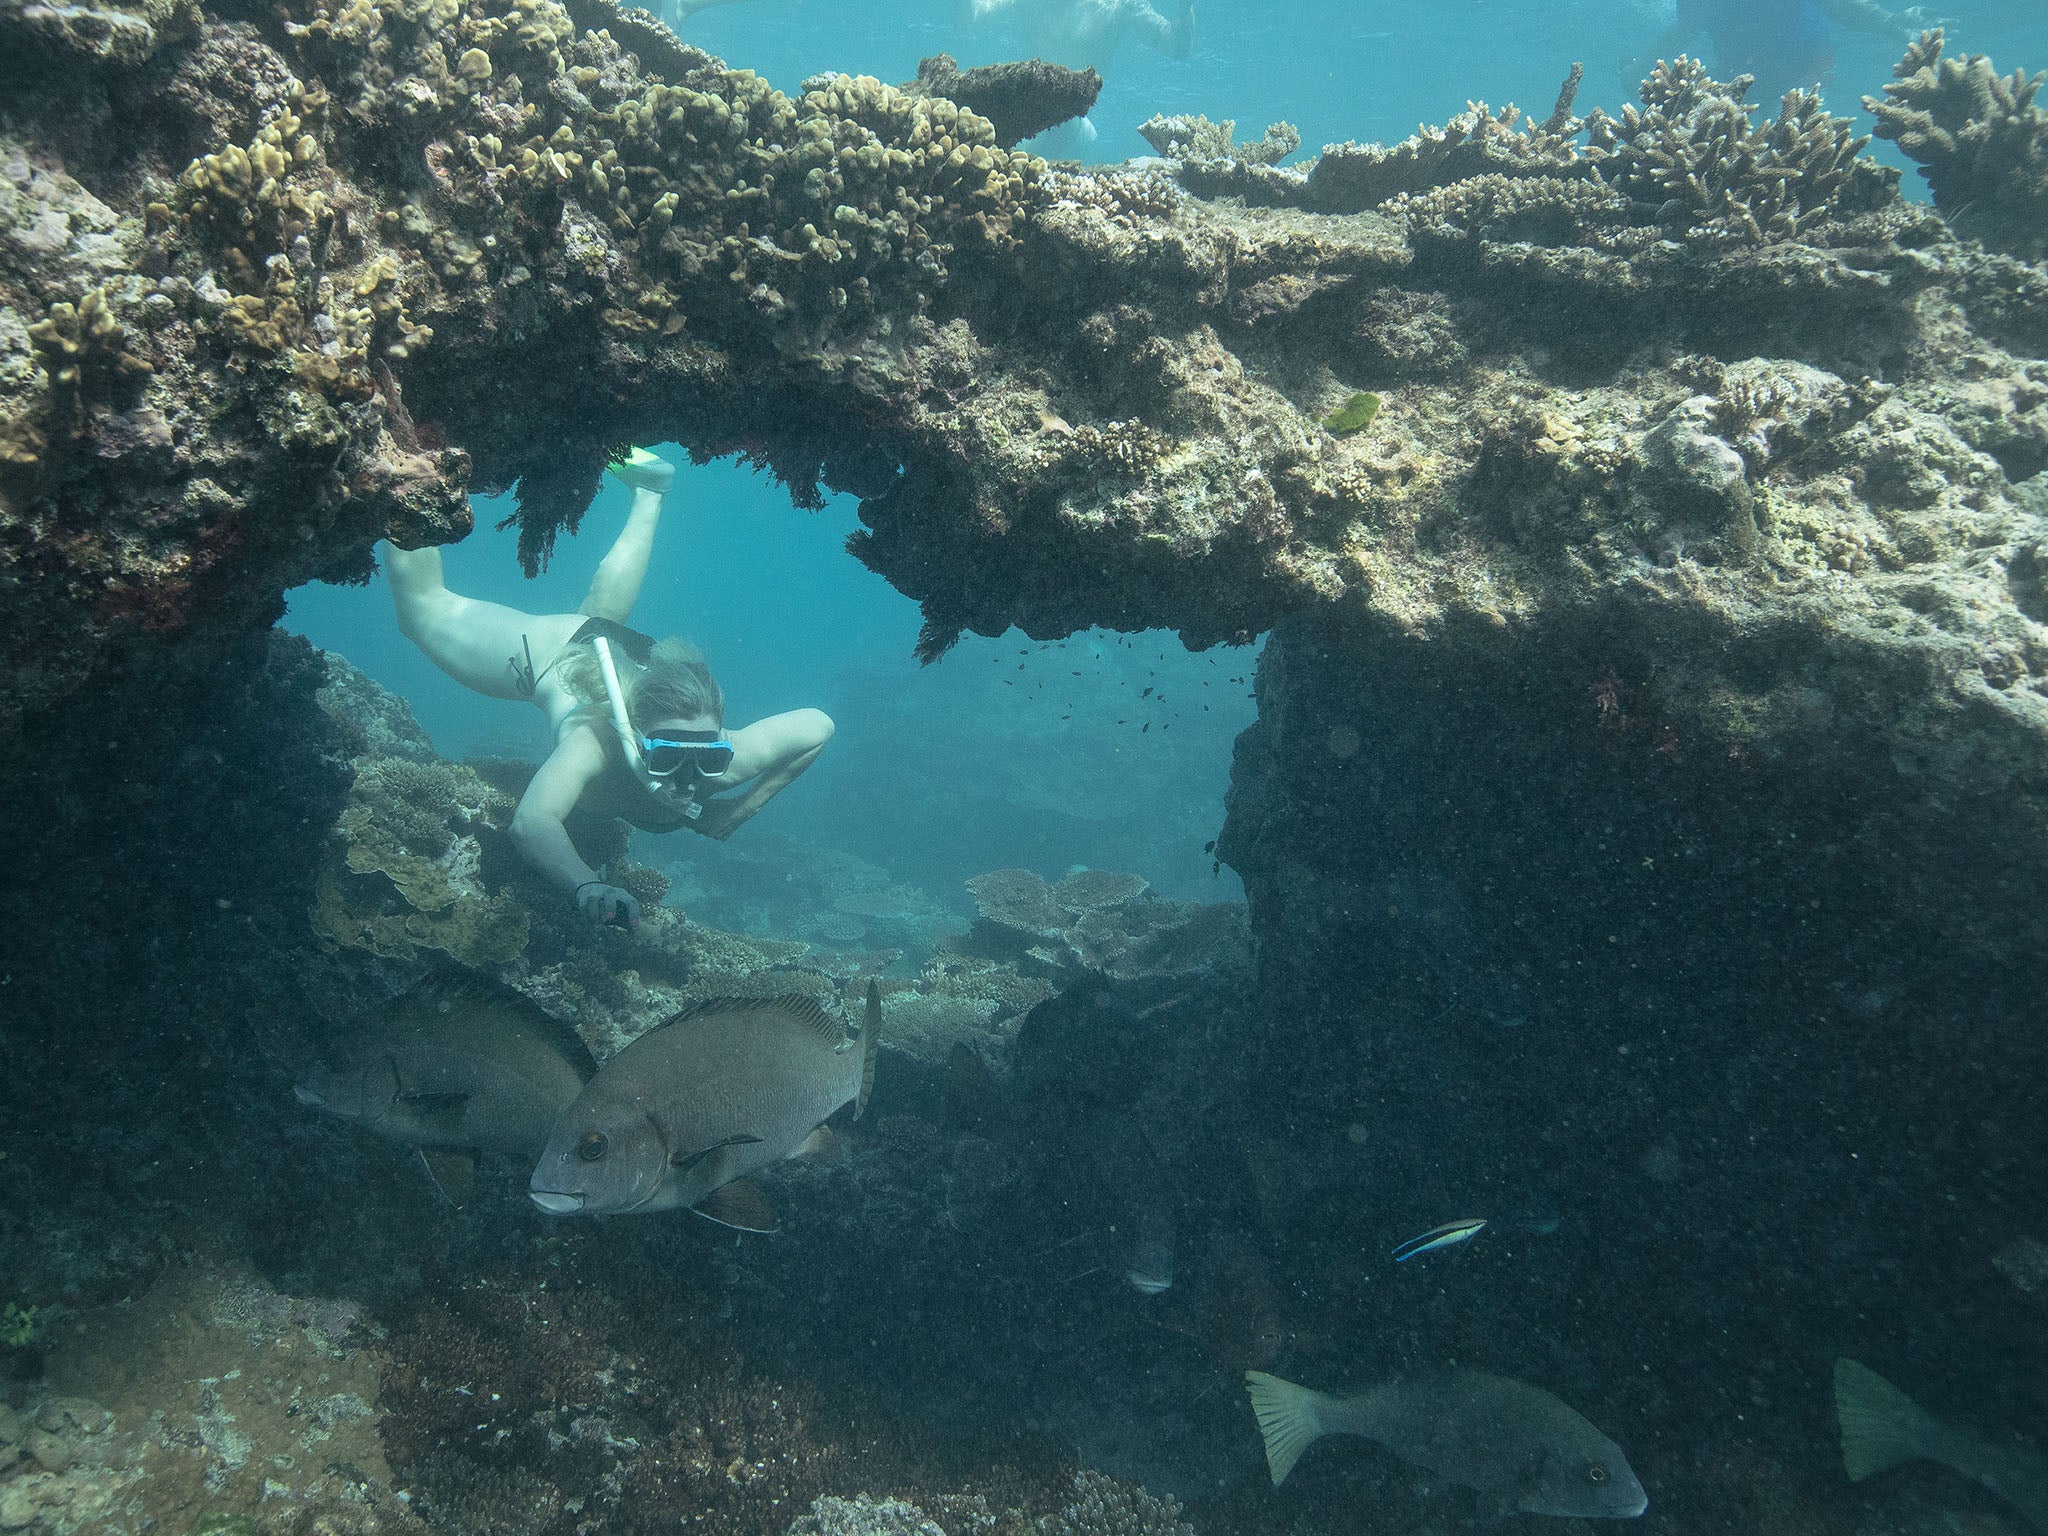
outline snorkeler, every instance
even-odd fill
[[[733,2],[733,0],[657,0],[650,8],[673,29],[678,31],[698,12]]]
[[[438,667],[468,688],[491,697],[530,700],[546,713],[554,744],[519,802],[509,832],[527,861],[571,893],[575,906],[594,922],[638,922],[638,902],[582,861],[564,827],[571,809],[620,818],[652,833],[686,828],[723,841],[810,766],[834,731],[833,721],[818,709],[795,709],[726,733],[722,693],[700,651],[678,639],[657,640],[626,627],[648,566],[663,499],[674,482],[674,466],[642,449],[611,469],[634,493],[625,526],[601,562],[578,613],[535,615],[448,591],[438,547],[404,550],[382,544],[400,630]],[[713,797],[745,787],[730,800]]]
[[[1754,100],[1767,101],[1795,86],[1811,89],[1828,81],[1834,65],[1834,32],[1836,27],[1877,35],[1916,36],[1925,14],[1917,9],[1895,14],[1872,0],[1677,0],[1676,18],[1654,46],[1654,57],[1668,59],[1690,47],[1704,34],[1715,78],[1727,82],[1744,73],[1755,78]],[[1643,61],[1635,60],[1627,66],[1640,73]]]
[[[1188,56],[1192,40],[1192,0],[1166,0],[1170,15],[1163,14],[1147,0],[960,0],[959,13],[962,24],[979,24],[1005,13],[1014,13],[1027,47],[1035,57],[1076,68],[1105,65],[1126,36],[1134,36],[1171,58],[1180,59]]]

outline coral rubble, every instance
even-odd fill
[[[496,1530],[567,1536],[596,1522],[627,1531],[671,1524],[682,1510],[693,1528],[738,1536],[789,1529],[826,1536],[924,1536],[929,1529],[1037,1531],[1044,1520],[1109,1508],[1157,1508],[1141,1491],[1106,1478],[1088,1481],[1086,1506],[1076,1500],[1071,1462],[1040,1434],[957,1434],[907,1412],[891,1396],[776,1332],[756,1304],[735,1293],[729,1258],[692,1228],[660,1258],[631,1244],[582,1234],[550,1255],[543,1276],[512,1266],[423,1294],[392,1319],[382,1411],[385,1442],[431,1528],[444,1531]],[[1123,1527],[1069,1521],[1059,1530],[1113,1536]],[[679,1285],[675,1264],[694,1278]]]
[[[285,1296],[219,1256],[194,1256],[171,1270],[137,1301],[88,1310],[67,1327],[35,1399],[21,1416],[0,1405],[0,1526],[33,1536],[171,1528],[212,1533],[333,1531],[355,1536],[425,1536],[385,1462],[377,1404],[381,1388],[367,1320],[352,1303]],[[17,1439],[34,1464],[8,1468],[9,1421],[26,1429]]]

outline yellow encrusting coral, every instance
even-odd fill
[[[51,305],[44,319],[27,327],[27,335],[47,371],[52,385],[61,392],[76,395],[94,374],[129,379],[152,371],[149,362],[128,349],[134,344],[118,317],[105,287],[89,290],[75,302],[57,301]]]
[[[564,132],[522,145],[516,173],[544,185],[573,182],[585,206],[602,214],[614,236],[632,245],[654,302],[607,310],[607,321],[626,330],[664,330],[675,301],[665,285],[712,290],[707,297],[771,323],[840,328],[909,301],[911,308],[947,278],[947,261],[962,237],[995,249],[1008,242],[1039,162],[998,148],[988,122],[944,100],[912,96],[870,77],[820,76],[794,102],[745,69],[694,84],[655,82],[617,105],[581,137]]]
[[[184,201],[178,224],[185,235],[218,252],[219,268],[209,268],[215,324],[232,347],[278,357],[286,372],[326,401],[361,402],[375,391],[369,360],[380,330],[387,338],[384,355],[401,358],[431,337],[431,329],[409,323],[393,287],[400,270],[389,256],[380,256],[351,283],[337,271],[337,218],[321,182],[326,163],[321,139],[313,130],[330,106],[325,87],[292,81],[285,106],[265,123],[247,146],[233,144],[194,160],[179,179]]]

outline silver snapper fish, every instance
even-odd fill
[[[1924,1459],[1944,1465],[1990,1490],[2018,1511],[2037,1530],[2048,1536],[2048,1455],[2021,1445],[1988,1443],[1937,1420],[1882,1377],[1852,1359],[1839,1358],[1834,1365],[1833,1381],[1845,1472],[1856,1483],[1904,1462]]]
[[[326,1062],[312,1064],[298,1078],[293,1091],[299,1102],[419,1149],[435,1181],[452,1200],[466,1179],[460,1161],[437,1155],[447,1149],[482,1150],[531,1159],[544,1145],[558,1113],[579,1094],[597,1068],[581,1038],[515,989],[460,966],[447,965],[360,1017]]]
[[[1648,1498],[1621,1449],[1558,1397],[1523,1382],[1469,1369],[1457,1369],[1381,1386],[1344,1400],[1253,1370],[1245,1374],[1251,1401],[1263,1435],[1272,1482],[1278,1486],[1310,1443],[1328,1433],[1352,1434],[1377,1441],[1402,1459],[1480,1493],[1483,1514],[1496,1518],[1511,1512],[1585,1518],[1634,1518],[1646,1512]]]
[[[686,1208],[740,1230],[773,1231],[778,1223],[766,1196],[745,1175],[802,1152],[826,1119],[851,1101],[858,1117],[871,1092],[881,1013],[878,987],[870,981],[864,1025],[857,1040],[815,999],[799,996],[701,1001],[639,1037],[610,1059],[558,1118],[529,1184],[532,1201],[549,1213],[601,1215]]]

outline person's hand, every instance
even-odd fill
[[[706,800],[697,818],[683,824],[701,835],[719,841],[727,840],[745,818],[734,815],[735,802]]]
[[[639,904],[636,898],[624,889],[598,881],[588,881],[577,888],[574,898],[577,909],[596,926],[613,924],[635,928],[639,925]]]

